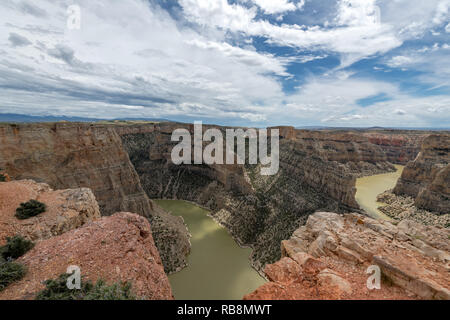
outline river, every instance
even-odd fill
[[[399,165],[395,165],[397,171],[389,173],[365,177],[357,179],[356,186],[357,190],[356,195],[356,200],[362,209],[364,209],[372,218],[379,219],[392,220],[377,208],[383,204],[377,201],[377,196],[386,191],[394,188],[403,171],[404,166]]]
[[[177,200],[155,200],[156,203],[166,210],[177,216],[182,216],[192,236],[191,241],[192,248],[188,260],[189,266],[178,273],[169,276],[174,295],[177,300],[241,300],[243,296],[252,292],[266,281],[250,266],[249,257],[252,250],[240,248],[227,231],[208,216],[208,211],[189,202]],[[390,219],[377,209],[382,204],[376,201],[378,195],[394,187],[403,170],[404,166],[396,165],[397,171],[395,172],[365,177],[357,179],[356,186],[357,190],[356,199],[360,206],[371,216],[377,219]]]
[[[180,272],[169,276],[174,295],[177,300],[241,300],[243,296],[252,292],[266,282],[250,265],[249,258],[252,250],[240,248],[227,231],[207,215],[208,211],[188,202],[175,200],[154,200],[157,204],[174,215],[183,217],[192,236],[191,241],[192,248],[188,260],[189,266]]]

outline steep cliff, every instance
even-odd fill
[[[450,213],[450,135],[444,134],[434,134],[425,139],[422,145],[421,151],[415,161],[409,163],[405,168],[402,175],[394,189],[394,193],[398,195],[407,195],[415,198],[415,205],[419,208],[443,214]]]
[[[430,135],[430,132],[418,131],[388,130],[370,130],[363,133],[363,136],[367,137],[370,143],[377,145],[384,151],[389,162],[396,164],[406,165],[409,161],[413,161],[420,151],[423,140]]]
[[[281,240],[288,238],[296,228],[305,223],[308,215],[318,210],[330,210],[343,212],[358,208],[355,198],[355,180],[357,176],[389,171],[393,169],[380,148],[368,142],[367,138],[351,134],[300,131],[289,127],[280,127],[280,170],[277,175],[264,177],[259,174],[260,166],[240,165],[209,166],[205,165],[186,165],[176,166],[170,160],[170,152],[177,143],[171,142],[171,135],[174,129],[184,128],[192,132],[194,126],[185,124],[161,123],[162,124],[114,126],[121,137],[126,150],[140,177],[143,188],[151,198],[182,199],[192,201],[211,210],[211,216],[227,228],[239,243],[254,248],[252,259],[256,268],[260,269],[267,263],[274,262],[281,256],[280,247]],[[215,127],[223,131],[224,127]]]
[[[170,215],[149,200],[139,181],[139,177],[133,167],[118,135],[112,127],[98,124],[64,123],[45,124],[0,125],[0,168],[4,169],[14,180],[25,179],[31,179],[49,184],[53,188],[58,189],[86,187],[92,190],[99,204],[102,215],[110,215],[118,211],[134,212],[150,219],[153,229],[155,240],[159,249],[167,271],[172,272],[184,266],[186,256],[189,251],[189,236],[181,219]]]
[[[172,291],[158,252],[153,241],[150,224],[147,219],[132,213],[118,213],[108,217],[104,217],[89,223],[80,228],[49,239],[38,242],[33,249],[16,261],[26,266],[27,272],[23,279],[7,287],[4,291],[0,292],[0,300],[23,299],[35,299],[36,293],[44,288],[44,280],[54,279],[65,272],[69,266],[76,266],[80,267],[82,277],[93,282],[102,279],[108,283],[127,281],[132,284],[132,291],[138,298],[154,300],[164,300],[173,299]]]
[[[450,281],[448,277],[448,264],[450,260],[450,248],[448,240],[450,231],[442,228],[427,227],[405,219],[396,226],[386,221],[379,221],[357,214],[340,215],[327,212],[319,212],[310,216],[306,224],[294,232],[291,238],[282,242],[283,259],[274,264],[266,267],[265,272],[270,281],[245,298],[250,299],[421,299],[450,299]],[[379,266],[383,276],[380,289],[371,291],[366,287],[367,280],[373,271],[366,273],[369,266]]]

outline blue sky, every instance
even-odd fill
[[[14,113],[34,115],[59,115],[104,118],[163,118],[181,121],[203,120],[208,123],[254,126],[286,125],[301,126],[349,126],[450,127],[450,0],[208,0],[101,0],[97,1],[81,0],[3,0],[0,4],[0,113]],[[68,7],[75,4],[81,9],[80,29],[68,29]]]

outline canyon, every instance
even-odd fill
[[[190,201],[209,211],[209,215],[229,232],[239,246],[251,248],[251,265],[271,281],[270,268],[280,262],[297,273],[304,268],[287,253],[286,239],[290,239],[314,217],[316,212],[333,212],[333,219],[346,225],[351,221],[367,221],[363,210],[355,199],[357,178],[396,171],[394,164],[408,164],[394,192],[399,192],[403,181],[407,181],[412,163],[422,171],[433,172],[435,178],[422,184],[415,196],[417,206],[430,208],[430,203],[439,208],[448,208],[448,172],[442,159],[448,154],[448,142],[438,134],[438,138],[428,137],[432,133],[389,130],[298,130],[291,127],[273,127],[280,131],[280,169],[275,176],[260,176],[261,165],[236,164],[220,165],[174,165],[171,161],[171,150],[178,143],[171,141],[172,131],[182,128],[193,134],[194,125],[168,122],[150,123],[117,122],[100,124],[70,123],[0,125],[0,167],[14,180],[31,179],[55,189],[89,188],[97,200],[101,216],[105,219],[117,212],[134,212],[149,221],[155,245],[158,249],[166,274],[178,272],[187,266],[190,249],[190,235],[182,219],[167,212],[150,199],[166,199]],[[374,231],[368,226],[363,233],[385,244],[373,249],[375,257],[386,248],[394,250],[389,243],[391,239],[383,228],[393,229],[390,225]],[[407,292],[397,284],[395,289],[386,293],[390,297],[422,297],[418,292]],[[443,290],[424,297],[448,297]],[[440,264],[433,265],[439,274],[446,269]],[[224,133],[227,127],[207,126],[203,129],[216,128]],[[359,241],[356,231],[346,237]],[[342,248],[342,254],[352,255],[349,248]],[[336,275],[322,275],[333,282]],[[388,264],[386,273],[398,265]],[[336,251],[324,251],[333,258]],[[278,293],[279,282],[271,288]],[[424,243],[438,250],[449,250]],[[361,259],[360,265],[373,261]],[[339,235],[334,241],[339,243],[343,240]],[[341,217],[350,213],[356,218]],[[340,292],[339,297],[352,298]],[[247,298],[265,297],[258,294]],[[427,165],[432,158],[432,169]],[[283,294],[279,297],[296,297]],[[308,245],[304,252],[310,254]],[[321,255],[313,258],[327,259]],[[316,235],[308,235],[313,240]],[[423,275],[412,274],[417,278]]]

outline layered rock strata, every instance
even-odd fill
[[[395,195],[391,189],[377,196],[377,201],[384,204],[378,208],[378,209],[388,216],[398,221],[405,220],[405,219],[412,220],[425,225],[440,226],[438,227],[450,228],[450,213],[444,214],[439,214],[422,209],[416,207],[414,198],[407,196]]]
[[[426,226],[407,220],[402,221],[397,226],[385,221],[379,221],[357,214],[340,215],[335,213],[319,212],[310,216],[306,224],[295,231],[291,238],[282,242],[283,259],[273,265],[266,266],[265,272],[270,281],[245,298],[248,299],[409,299],[413,298],[432,299],[450,299],[450,281],[449,277],[450,247],[449,240],[450,230]],[[369,290],[366,284],[369,276],[366,272],[371,265],[379,266],[382,273],[381,290]]]
[[[0,293],[0,299],[4,300],[19,299],[34,299],[36,293],[43,289],[45,280],[57,278],[60,274],[65,273],[69,266],[80,266],[82,277],[93,282],[101,279],[110,284],[120,281],[132,283],[132,291],[139,299],[164,300],[173,299],[173,295],[158,252],[154,243],[149,222],[144,217],[129,213],[118,213],[109,217],[105,217],[89,223],[82,227],[52,238],[38,242],[34,248],[16,261],[27,266],[27,272],[24,278],[18,282],[12,284]]]
[[[147,196],[141,185],[139,178],[124,149],[120,138],[113,127],[105,125],[80,123],[51,123],[41,124],[0,125],[0,168],[4,169],[14,180],[27,179],[48,183],[54,189],[77,188],[90,188],[98,201],[102,215],[109,215],[119,211],[127,211],[139,214],[150,219],[152,225],[156,243],[160,251],[167,272],[172,272],[178,270],[186,265],[186,256],[190,249],[189,236],[182,220],[169,214],[152,202]]]
[[[367,137],[370,143],[377,145],[383,150],[386,155],[388,161],[395,164],[405,165],[416,158],[420,150],[423,140],[430,135],[430,132],[420,131],[387,130],[386,130],[371,130],[363,132],[363,136]]]
[[[450,135],[444,134],[435,134],[426,138],[423,143],[420,153],[417,158],[406,166],[394,190],[394,194],[412,196],[415,200],[415,204],[418,208],[442,214],[446,214],[450,213]]]
[[[358,176],[395,170],[393,166],[386,161],[386,157],[380,148],[368,142],[367,138],[351,134],[335,134],[295,130],[290,127],[280,127],[280,169],[277,175],[265,177],[259,174],[260,166],[240,165],[174,165],[170,160],[171,150],[177,143],[171,141],[172,132],[176,129],[184,128],[193,133],[193,126],[186,124],[160,123],[162,124],[113,126],[121,137],[126,150],[140,177],[143,188],[151,198],[182,199],[192,201],[211,210],[211,216],[227,228],[238,242],[244,246],[251,246],[254,250],[252,258],[255,267],[260,269],[267,263],[275,262],[281,256],[280,247],[281,240],[288,238],[296,228],[305,223],[308,215],[318,210],[329,210],[343,212],[357,209],[358,205],[355,200],[355,180]],[[223,132],[227,128],[215,127]],[[212,126],[203,126],[205,130]]]

